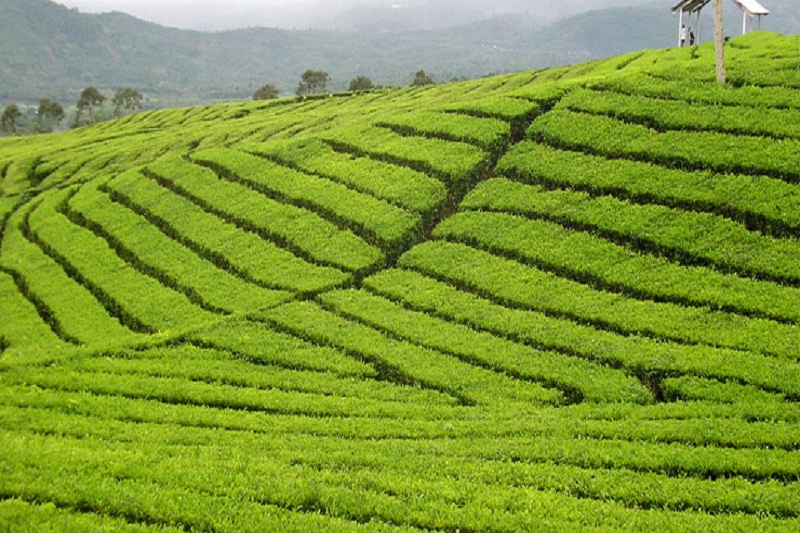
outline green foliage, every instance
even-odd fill
[[[416,87],[428,85],[434,85],[435,83],[432,78],[425,73],[423,69],[419,71],[417,71],[411,83],[411,87]]]
[[[480,148],[464,143],[397,133],[387,128],[370,126],[365,127],[342,129],[333,134],[326,134],[323,139],[331,143],[335,149],[407,166],[418,171],[434,175],[449,184],[465,184],[478,177],[487,164],[487,154]]]
[[[63,107],[57,102],[45,98],[40,100],[37,112],[37,116],[39,117],[40,127],[45,131],[52,131],[66,116]]]
[[[333,287],[345,282],[349,276],[336,269],[312,264],[297,257],[283,248],[260,239],[258,234],[244,230],[236,223],[249,213],[253,216],[258,212],[263,212],[264,205],[252,204],[245,199],[221,204],[233,212],[234,216],[227,219],[210,215],[189,198],[171,191],[135,171],[118,177],[109,183],[107,187],[113,198],[146,217],[163,232],[191,249],[202,257],[244,279],[269,288],[296,291],[301,293],[312,292]],[[184,182],[196,195],[203,191],[188,179]],[[165,162],[154,165],[155,172],[167,173],[162,170],[170,163]],[[203,181],[196,179],[199,185],[204,185]],[[300,228],[304,227],[298,219],[297,223]]]
[[[378,245],[390,250],[408,240],[418,231],[421,222],[418,216],[367,195],[352,191],[347,187],[329,180],[282,167],[259,157],[237,151],[221,149],[212,149],[192,154],[193,160],[210,165],[232,175],[233,179],[240,180],[246,184],[269,195],[276,195],[290,203],[318,212],[324,218],[338,220],[350,230],[368,241],[377,241]]]
[[[330,80],[328,73],[320,70],[313,70],[309,69],[304,72],[296,90],[296,94],[300,96],[327,92],[327,84]]]
[[[625,242],[629,247],[642,249],[686,263],[712,266],[720,270],[757,278],[792,283],[800,279],[800,268],[793,259],[800,251],[800,245],[795,239],[770,237],[747,229],[741,225],[718,215],[694,212],[654,205],[642,205],[610,196],[595,197],[583,192],[555,190],[549,191],[537,185],[530,186],[502,180],[488,183],[468,200],[469,206],[475,209],[483,208],[508,211],[517,214],[556,221],[574,228],[592,231],[609,238]]]
[[[648,97],[623,95],[607,91],[576,90],[560,101],[558,107],[586,113],[611,116],[624,121],[642,124],[657,130],[687,130],[712,131],[751,136],[759,136],[779,138],[800,138],[800,109],[774,109],[759,107],[729,106],[694,104],[690,106],[681,101],[669,101]]]
[[[444,320],[431,317],[424,313],[404,310],[401,306],[363,292],[345,291],[328,293],[320,297],[323,303],[338,312],[389,333],[431,349],[454,355],[460,359],[476,363],[525,380],[530,380],[560,390],[573,401],[648,403],[651,399],[649,392],[636,379],[626,376],[620,372],[556,352],[544,352],[521,346],[513,342],[499,339],[490,334],[475,331],[465,326],[451,324]]]
[[[0,126],[5,133],[10,133],[12,134],[17,133],[18,122],[22,117],[22,113],[16,104],[10,104],[4,108],[4,112],[0,118]]]
[[[395,165],[366,157],[360,157],[337,151],[330,145],[316,140],[299,143],[293,142],[289,144],[270,142],[246,147],[248,151],[279,160],[281,163],[301,171],[321,176],[342,183],[362,192],[368,193],[408,210],[429,215],[445,201],[448,192],[441,182],[422,173],[400,165]]]
[[[482,118],[452,113],[418,112],[414,112],[406,114],[388,117],[378,124],[404,134],[423,136],[473,144],[489,152],[497,152],[502,151],[509,141],[510,133],[510,127],[508,123],[501,120],[489,118]]]
[[[512,148],[498,164],[498,171],[509,178],[525,183],[540,184],[548,188],[568,188],[587,192],[593,196],[613,196],[680,209],[709,212],[734,220],[750,229],[774,236],[790,236],[800,228],[800,214],[792,208],[800,198],[798,187],[783,180],[737,174],[721,174],[713,172],[671,169],[645,162],[594,156],[586,153],[557,149],[544,145],[526,141]],[[582,168],[580,173],[565,173],[561,169],[574,166]]]
[[[68,132],[0,140],[0,529],[179,531],[406,531],[644,530],[649,531],[795,531],[800,526],[800,287],[798,229],[796,83],[789,74],[800,58],[791,38],[760,33],[731,41],[729,75],[739,87],[716,87],[710,47],[646,51],[580,65],[441,85],[143,112]]]
[[[521,402],[536,405],[556,404],[562,401],[562,393],[534,383],[522,381],[468,363],[457,357],[404,341],[397,341],[365,325],[343,318],[312,303],[296,303],[261,313],[259,317],[310,342],[330,346],[356,354],[358,358],[370,362],[378,368],[382,378],[395,382],[431,389],[452,396],[465,405]]]
[[[659,326],[647,326],[644,319],[633,330],[641,332],[648,331],[669,338],[769,353],[790,358],[796,357],[796,347],[800,341],[800,329],[770,321],[750,319],[724,313],[707,312],[705,305],[719,305],[738,312],[735,305],[749,295],[754,299],[759,296],[760,285],[728,276],[716,281],[720,290],[706,296],[701,292],[713,289],[713,270],[702,276],[702,272],[680,270],[662,262],[666,269],[653,271],[657,262],[644,260],[632,251],[580,232],[573,232],[555,224],[536,220],[528,220],[503,213],[465,212],[452,217],[437,227],[433,236],[473,245],[535,266],[545,272],[556,273],[561,277],[616,293],[635,292],[663,302],[637,314],[642,318],[658,316],[676,330],[674,334]],[[787,288],[782,291],[773,284],[764,284],[764,295],[756,302],[742,304],[746,312],[750,306],[769,314],[775,299],[783,299],[787,307],[797,300],[798,292]],[[487,208],[472,196],[464,201],[464,206]],[[747,287],[737,298],[734,292],[737,284]],[[609,309],[602,315],[611,322],[614,312]],[[491,195],[489,187],[475,192]],[[618,298],[614,305],[625,306],[624,299]],[[524,202],[525,194],[511,195]],[[694,324],[706,324],[704,328],[695,328]],[[670,280],[672,272],[680,275]],[[672,305],[666,302],[677,302],[682,305]],[[798,320],[792,313],[790,320]]]
[[[365,91],[373,89],[374,85],[371,79],[364,75],[360,75],[352,80],[349,85],[348,91],[354,92],[357,91]]]
[[[97,88],[90,86],[83,89],[76,104],[77,111],[76,120],[76,125],[95,124],[101,119],[97,112],[97,108],[103,105],[106,99]]]
[[[657,132],[645,126],[630,124],[606,117],[557,109],[535,121],[529,132],[532,139],[546,142],[561,148],[583,150],[608,157],[627,156],[669,166],[694,170],[706,169],[722,173],[737,173],[773,176],[794,183],[800,181],[800,139],[777,139],[712,132],[691,132],[676,130]]]
[[[253,100],[271,100],[276,99],[280,96],[280,92],[275,86],[270,84],[266,84],[260,88],[255,92],[253,96]]]
[[[143,95],[137,91],[129,87],[118,89],[112,99],[115,115],[119,117],[126,113],[132,112],[141,109],[142,103]]]

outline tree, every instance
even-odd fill
[[[270,84],[266,84],[255,92],[253,96],[253,100],[268,100],[275,99],[279,98],[280,93],[278,89],[274,86]]]
[[[723,9],[722,0],[714,0],[715,35],[716,69],[716,73],[717,81],[724,85],[726,82],[726,76],[724,54],[724,41],[723,18]]]
[[[374,84],[369,77],[361,75],[351,81],[349,87],[349,91],[361,91],[370,90],[374,88]]]
[[[65,118],[65,111],[60,103],[45,98],[40,100],[37,112],[40,127],[42,131],[51,131],[56,128],[61,121]]]
[[[118,89],[112,99],[112,103],[114,107],[115,115],[121,116],[126,112],[132,112],[141,109],[141,105],[143,98],[142,94],[135,90],[127,86],[126,88]]]
[[[414,79],[411,84],[411,86],[420,86],[436,84],[435,83],[432,78],[425,73],[424,70],[419,70],[415,75]]]
[[[86,88],[82,91],[77,104],[76,126],[82,123],[82,117],[86,123],[95,124],[98,120],[94,112],[96,107],[100,106],[105,102],[106,98],[95,87],[91,86]],[[84,117],[87,113],[88,117]]]
[[[2,117],[0,120],[0,126],[2,130],[12,134],[17,132],[17,124],[22,115],[22,113],[16,104],[9,104],[4,110]]]
[[[296,91],[296,95],[305,95],[325,92],[327,89],[327,83],[331,80],[327,72],[314,70],[307,70],[303,75]]]

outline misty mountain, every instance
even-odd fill
[[[555,66],[611,56],[633,50],[674,46],[677,20],[662,3],[591,11],[545,25],[536,13],[501,14],[450,28],[421,31],[394,30],[389,22],[345,30],[289,30],[254,28],[221,32],[202,32],[167,28],[119,13],[94,15],[81,13],[46,0],[0,0],[0,106],[9,102],[34,103],[44,96],[71,105],[85,86],[93,85],[108,93],[120,87],[131,86],[145,94],[148,107],[157,107],[249,98],[257,88],[269,82],[286,94],[292,94],[305,69],[325,69],[331,76],[330,90],[344,90],[357,75],[368,75],[376,85],[407,85],[420,68],[439,81]],[[766,19],[764,28],[781,30],[780,24],[790,25],[786,33],[798,32],[793,0],[772,0],[769,5],[777,14]],[[735,35],[741,19],[728,9]],[[523,0],[508,0],[507,6],[524,4]]]
[[[641,5],[658,0],[380,0],[296,0],[275,5],[261,3],[256,0],[237,4],[236,10],[225,0],[201,0],[194,9],[186,9],[185,5],[171,5],[167,2],[138,2],[129,4],[130,15],[170,27],[208,31],[219,31],[257,27],[292,29],[380,29],[384,31],[403,31],[443,29],[467,24],[499,15],[514,13],[524,14],[544,25],[584,11],[629,5]],[[110,12],[108,0],[86,0],[82,3],[91,12]]]
[[[473,23],[501,15],[519,14],[535,24],[545,25],[587,10],[642,3],[630,0],[498,0],[489,2],[485,0],[388,0],[366,3],[361,0],[343,0],[326,15],[309,17],[309,27],[329,29],[347,29],[395,31],[409,31],[446,29]],[[308,10],[309,14],[316,13],[322,6]]]

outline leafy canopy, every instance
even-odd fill
[[[410,86],[418,86],[431,85],[435,84],[434,80],[426,74],[424,70],[421,70],[416,73],[414,78]]]
[[[253,96],[253,100],[268,100],[275,99],[279,98],[280,92],[274,85],[270,84],[266,84],[255,92]]]
[[[296,91],[296,95],[304,95],[322,93],[327,90],[327,85],[330,80],[330,77],[327,72],[308,69],[302,76]]]
[[[374,85],[371,79],[363,75],[361,75],[351,81],[349,87],[349,91],[360,91],[373,89]]]
[[[118,89],[112,99],[112,102],[116,115],[120,116],[126,112],[132,112],[141,108],[141,104],[143,99],[143,95],[137,91],[127,86],[126,88]]]
[[[78,125],[87,123],[94,124],[100,120],[94,113],[96,107],[102,106],[106,99],[106,97],[100,93],[98,89],[93,86],[89,86],[82,91],[76,105],[77,111],[76,124]]]
[[[10,133],[17,133],[17,124],[22,115],[22,113],[16,104],[9,104],[5,109],[0,120],[0,126],[3,131]]]
[[[40,99],[37,115],[39,120],[39,125],[42,131],[52,131],[65,117],[65,111],[63,107],[60,103],[51,100],[47,98]]]

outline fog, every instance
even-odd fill
[[[466,24],[494,16],[513,13],[524,13],[547,23],[588,10],[623,5],[639,5],[649,2],[640,0],[226,0],[57,0],[62,4],[90,13],[119,11],[159,24],[178,28],[216,31],[257,26],[296,29],[318,28],[327,29],[414,30],[438,29]]]

